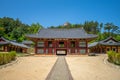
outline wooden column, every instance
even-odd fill
[[[35,42],[35,52],[37,55],[37,42]]]
[[[117,51],[116,51],[118,54],[118,46],[116,46]]]
[[[56,56],[56,40],[54,40],[54,53]]]
[[[102,53],[102,47],[100,47],[100,53]]]
[[[45,47],[44,54],[48,54],[48,40],[45,40],[44,45]],[[47,52],[46,53],[46,51],[47,51]]]
[[[68,40],[66,40],[66,44],[67,52],[68,54]]]
[[[76,46],[75,46],[77,49],[77,54],[79,54],[79,40],[76,40]]]
[[[88,55],[88,41],[86,40],[85,39],[86,43],[86,52]]]
[[[107,49],[105,45],[105,54],[107,51]]]
[[[112,50],[112,46],[110,46],[111,51]]]
[[[5,51],[5,46],[3,46],[3,51]]]
[[[55,40],[53,40],[52,43],[52,53],[54,49],[54,53],[53,53],[55,56]]]

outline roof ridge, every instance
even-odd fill
[[[114,36],[110,36],[105,39],[100,41],[100,42],[104,42],[110,39],[111,38],[117,42],[120,42],[113,37]]]
[[[84,29],[82,28],[44,28],[39,30],[56,30],[54,29],[63,30],[67,30],[80,29]]]

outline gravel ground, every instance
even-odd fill
[[[59,56],[56,62],[51,71],[46,79],[47,80],[73,80],[73,79],[70,72],[67,64],[65,58],[65,56]]]
[[[69,67],[74,80],[120,80],[120,69],[113,67],[112,67],[104,62],[106,60],[104,60],[106,56],[105,54],[101,54],[103,55],[93,56],[84,56],[80,57],[82,56],[74,57],[66,57],[67,62]]]
[[[45,80],[46,77],[54,64],[57,58],[58,57],[41,57],[37,56],[39,57],[29,56],[31,57],[20,57],[17,62],[17,63],[14,64],[5,68],[0,69],[0,80]]]

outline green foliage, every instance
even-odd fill
[[[120,53],[117,53],[115,56],[115,60],[116,58],[115,63],[116,64],[120,65]]]
[[[120,53],[117,53],[113,51],[109,51],[107,52],[108,56],[108,61],[115,64],[120,65]]]
[[[11,40],[14,40],[19,41],[19,38],[24,37],[21,35],[24,35],[28,30],[27,29],[29,26],[25,24],[22,23],[19,19],[15,19],[7,17],[2,17],[4,18],[0,18],[0,28],[1,26],[4,30],[3,33],[5,34],[3,35],[2,36],[7,38]]]
[[[6,30],[2,27],[0,27],[0,36],[4,35],[4,30]]]
[[[90,21],[85,21],[84,25],[84,29],[89,33],[97,34],[99,32],[99,28],[98,27],[99,23],[97,21],[93,22],[95,21],[92,21],[88,22]]]
[[[12,40],[16,40],[18,42],[23,42],[21,41],[26,40],[25,34],[30,34],[37,33],[40,28],[41,30],[42,26],[38,23],[34,24],[34,22],[31,26],[26,24],[25,24],[21,22],[18,18],[16,19],[11,18],[7,17],[2,17],[4,18],[0,18],[0,36],[6,37],[7,39]]]
[[[29,29],[30,31],[30,33],[37,33],[39,29],[44,28],[38,23],[35,24],[34,22]]]
[[[106,23],[104,27],[104,30],[106,30],[108,34],[108,36],[113,36],[113,34],[118,32],[119,31],[119,27],[114,25],[113,23]]]
[[[0,65],[3,64],[4,58],[4,57],[3,53],[0,53]]]
[[[11,51],[10,53],[11,57],[11,60],[15,60],[16,56],[16,52],[15,51]]]
[[[10,59],[10,54],[6,53],[5,53],[3,57],[3,64],[9,63]]]
[[[16,52],[14,51],[12,51],[8,53],[0,53],[0,65],[6,64],[13,60],[15,60],[16,56]]]
[[[113,63],[115,60],[115,54],[117,54],[113,51],[109,51],[107,52],[108,56],[108,61]]]
[[[116,38],[116,40],[120,41],[120,35],[118,35],[114,38]]]

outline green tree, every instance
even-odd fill
[[[104,30],[108,31],[107,32],[107,36],[112,36],[116,33],[120,31],[119,27],[114,25],[113,23],[106,23],[104,27]]]
[[[96,20],[95,22],[93,21],[84,21],[86,22],[82,25],[84,25],[84,29],[89,33],[97,34],[99,31],[99,26],[98,28],[99,24]]]
[[[110,30],[112,29],[113,24],[111,23],[106,23],[104,27],[104,30],[106,30],[108,34],[108,36],[112,35],[110,34]]]
[[[12,40],[16,39],[17,41],[22,38],[24,34],[28,33],[28,29],[29,25],[24,24],[18,19],[19,18],[15,19],[8,17],[2,17],[4,18],[0,18],[0,24],[2,31],[0,33],[4,35],[1,36],[3,36],[11,40]]]
[[[4,30],[6,30],[2,27],[0,27],[0,36],[4,35]]]
[[[38,23],[32,23],[32,24],[29,28],[30,33],[37,33],[39,30],[40,29],[44,27]]]

